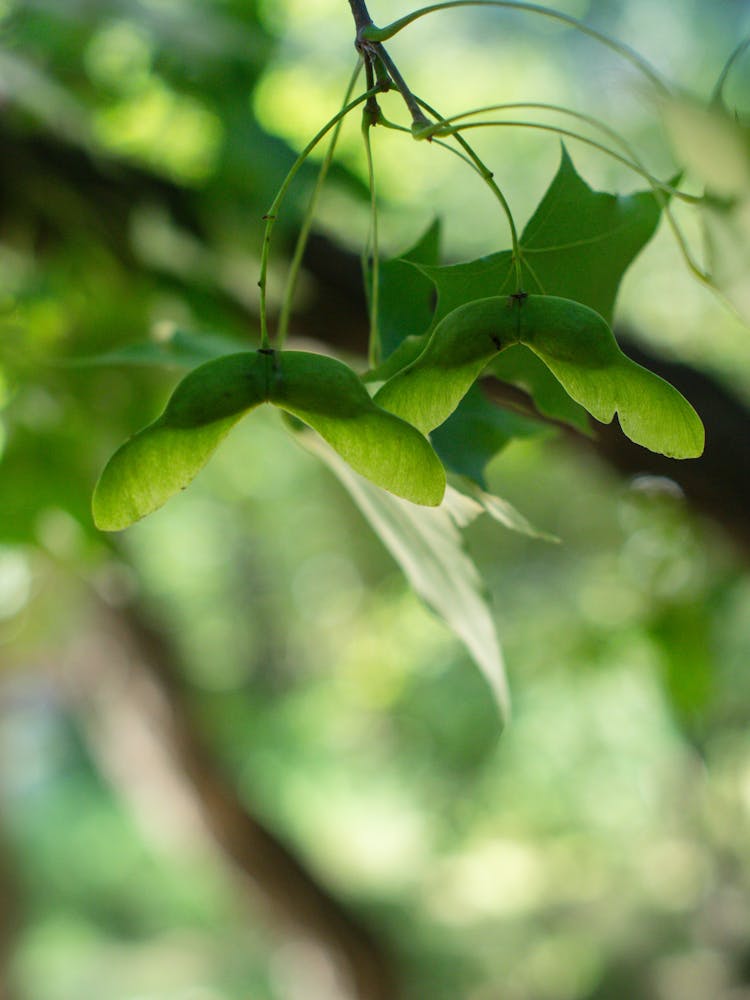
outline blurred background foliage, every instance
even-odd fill
[[[394,966],[404,997],[419,1000],[745,1000],[750,996],[750,573],[738,539],[690,508],[674,482],[643,476],[625,482],[589,452],[561,439],[515,443],[491,468],[493,486],[563,544],[548,545],[477,522],[468,540],[491,588],[511,677],[515,718],[501,737],[488,689],[462,650],[418,603],[339,485],[266,414],[239,428],[191,490],[121,538],[96,534],[87,507],[97,472],[116,443],[159,411],[176,371],[75,362],[149,338],[158,348],[175,328],[248,340],[255,338],[261,218],[296,150],[337,107],[353,60],[351,19],[344,0],[4,0],[0,4],[0,718],[0,991],[3,1000],[328,1000],[348,996],[334,960],[314,934],[273,927],[270,902],[294,912],[284,894],[254,889],[206,833],[205,807],[223,779],[234,809],[268,826],[355,923],[368,926],[378,960]],[[673,168],[652,100],[632,73],[585,39],[520,13],[463,10],[422,22],[390,46],[412,86],[447,113],[495,101],[556,100],[617,122],[664,176]],[[630,271],[619,314],[646,341],[714,375],[744,400],[750,393],[746,330],[685,272],[664,232]],[[386,249],[404,247],[435,214],[445,217],[449,259],[506,245],[503,227],[487,217],[485,193],[438,150],[390,134],[375,136]],[[560,6],[631,43],[688,90],[705,98],[750,17],[744,0],[707,5],[695,0],[561,0]],[[355,354],[361,344],[344,283],[325,292],[326,270],[338,270],[333,244],[359,252],[368,227],[363,161],[352,122],[320,208],[319,233],[299,297],[298,336],[331,338]],[[548,138],[510,130],[480,143],[521,220],[530,213],[555,169],[560,147]],[[594,154],[575,149],[576,165],[593,185],[625,190],[637,185]],[[204,754],[192,769],[168,741],[162,696],[177,725],[194,729]],[[301,202],[293,200],[279,224],[273,297]],[[750,60],[730,79],[729,101],[747,109]],[[397,0],[372,0],[372,17],[384,24],[407,10]]]

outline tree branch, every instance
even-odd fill
[[[108,726],[103,738],[109,750],[119,742],[112,730],[119,724],[112,711],[122,713],[130,700],[129,718],[144,721],[152,738],[157,734],[162,747],[158,766],[168,767],[170,761],[178,764],[178,772],[167,779],[172,786],[184,778],[204,827],[279,923],[324,948],[353,1000],[397,1000],[400,993],[391,957],[365,926],[323,887],[271,830],[253,816],[201,737],[184,687],[174,648],[134,603],[115,610],[97,600],[106,638],[114,649],[99,646],[97,656],[89,662],[81,687],[87,698],[95,697],[95,724]],[[123,654],[127,664],[127,678],[123,677]]]
[[[357,40],[359,41],[362,31],[373,23],[366,6],[365,0],[349,0],[351,10],[355,23],[357,34]]]

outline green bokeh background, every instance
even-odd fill
[[[0,249],[0,832],[16,895],[0,902],[18,929],[0,983],[17,1000],[336,1000],[330,969],[318,949],[273,931],[264,909],[205,836],[182,790],[149,764],[147,737],[110,691],[106,705],[97,701],[96,659],[118,657],[98,609],[136,600],[178,653],[185,687],[208,744],[249,808],[270,825],[329,889],[366,920],[399,963],[407,1000],[748,1000],[750,987],[750,582],[746,558],[720,526],[696,516],[669,480],[619,479],[588,453],[555,438],[514,443],[489,469],[492,486],[562,544],[534,541],[480,520],[469,530],[469,545],[488,582],[510,675],[515,717],[501,736],[488,688],[460,645],[420,604],[338,483],[265,412],[239,427],[189,491],[115,541],[94,532],[87,505],[98,470],[117,443],[158,412],[177,374],[154,369],[69,366],[71,359],[162,335],[169,325],[253,340],[262,214],[296,151],[338,106],[353,62],[351,20],[344,0],[172,0],[5,0],[0,6],[0,83],[5,94]],[[635,140],[662,177],[674,170],[652,97],[626,65],[567,30],[518,13],[464,10],[422,21],[390,46],[412,86],[447,113],[495,101],[554,100],[608,118]],[[625,279],[618,315],[653,346],[713,373],[743,399],[750,395],[747,331],[714,297],[691,281],[668,234],[662,231]],[[440,151],[397,135],[375,133],[385,250],[407,246],[436,213],[444,218],[450,259],[506,247],[502,218],[489,215],[487,192]],[[705,97],[750,18],[743,2],[572,0],[561,7],[634,45],[682,87]],[[556,140],[509,130],[479,143],[523,223],[557,167]],[[368,229],[363,160],[353,122],[320,209],[320,228],[359,253]],[[134,178],[128,203],[113,203],[65,164],[83,150],[112,182]],[[640,186],[594,153],[575,149],[576,165],[591,184],[625,191]],[[284,259],[309,174],[305,173],[280,225],[270,291],[277,302]],[[728,95],[746,109],[750,65],[738,64]],[[374,20],[384,24],[407,10],[400,0],[372,0]],[[118,720],[121,747],[101,728],[101,715]]]

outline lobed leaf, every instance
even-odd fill
[[[412,264],[437,264],[439,260],[440,234],[440,220],[435,220],[411,248],[398,257],[382,262],[379,271],[379,293],[378,326],[379,340],[383,358],[388,358],[407,337],[421,335],[429,328],[434,310],[434,289],[431,281]]]
[[[709,198],[702,207],[702,218],[712,283],[735,309],[746,325],[750,325],[750,282],[748,278],[750,271],[750,195],[731,204],[721,203]]]
[[[623,276],[629,265],[654,234],[660,218],[660,206],[650,190],[622,197],[592,190],[577,172],[567,151],[563,145],[560,165],[553,181],[520,237],[521,268],[524,287],[527,292],[558,296],[584,303],[611,322],[616,295]],[[466,302],[512,291],[513,270],[511,252],[507,250],[464,263],[439,267],[418,264],[420,270],[434,282],[438,295],[435,323]]]
[[[661,110],[669,139],[681,164],[701,181],[711,193],[725,199],[750,197],[750,130],[732,117],[720,104],[708,107],[682,99],[672,99],[663,102]]]
[[[611,323],[617,294],[624,272],[656,232],[661,214],[660,204],[650,189],[624,196],[594,191],[578,174],[564,145],[558,173],[523,232],[521,239],[525,291],[560,297],[582,303]]]
[[[706,107],[684,100],[674,99],[663,103],[662,111],[668,134],[678,157],[690,172],[706,186],[706,195],[701,205],[701,211],[711,283],[737,311],[745,324],[750,324],[750,283],[747,276],[750,263],[750,127],[732,117],[720,102]]]

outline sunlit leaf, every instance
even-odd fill
[[[120,448],[108,462],[94,493],[93,512],[96,525],[103,530],[120,530],[155,510],[194,478],[235,423],[250,409],[269,401],[314,427],[356,470],[382,487],[417,504],[438,505],[445,489],[445,472],[429,441],[413,427],[376,406],[357,376],[344,364],[331,358],[304,352],[248,352],[229,355],[202,365],[186,377],[175,390],[163,415]]]
[[[710,199],[702,206],[702,216],[706,240],[706,246],[711,278],[713,283],[738,312],[746,324],[750,324],[750,197],[731,204],[716,202]]]
[[[482,512],[481,505],[448,487],[443,504],[437,508],[415,506],[377,489],[364,479],[353,474],[349,466],[319,441],[309,436],[306,444],[322,457],[346,488],[383,543],[401,568],[414,590],[460,639],[484,674],[495,696],[503,719],[508,715],[509,699],[503,659],[484,584],[475,565],[466,551],[459,526],[464,526]]]
[[[709,274],[713,284],[735,308],[746,323],[750,324],[750,174],[750,127],[732,117],[719,101],[708,107],[689,101],[676,99],[663,103],[662,111],[667,131],[678,159],[706,188],[706,197],[701,206]]]

